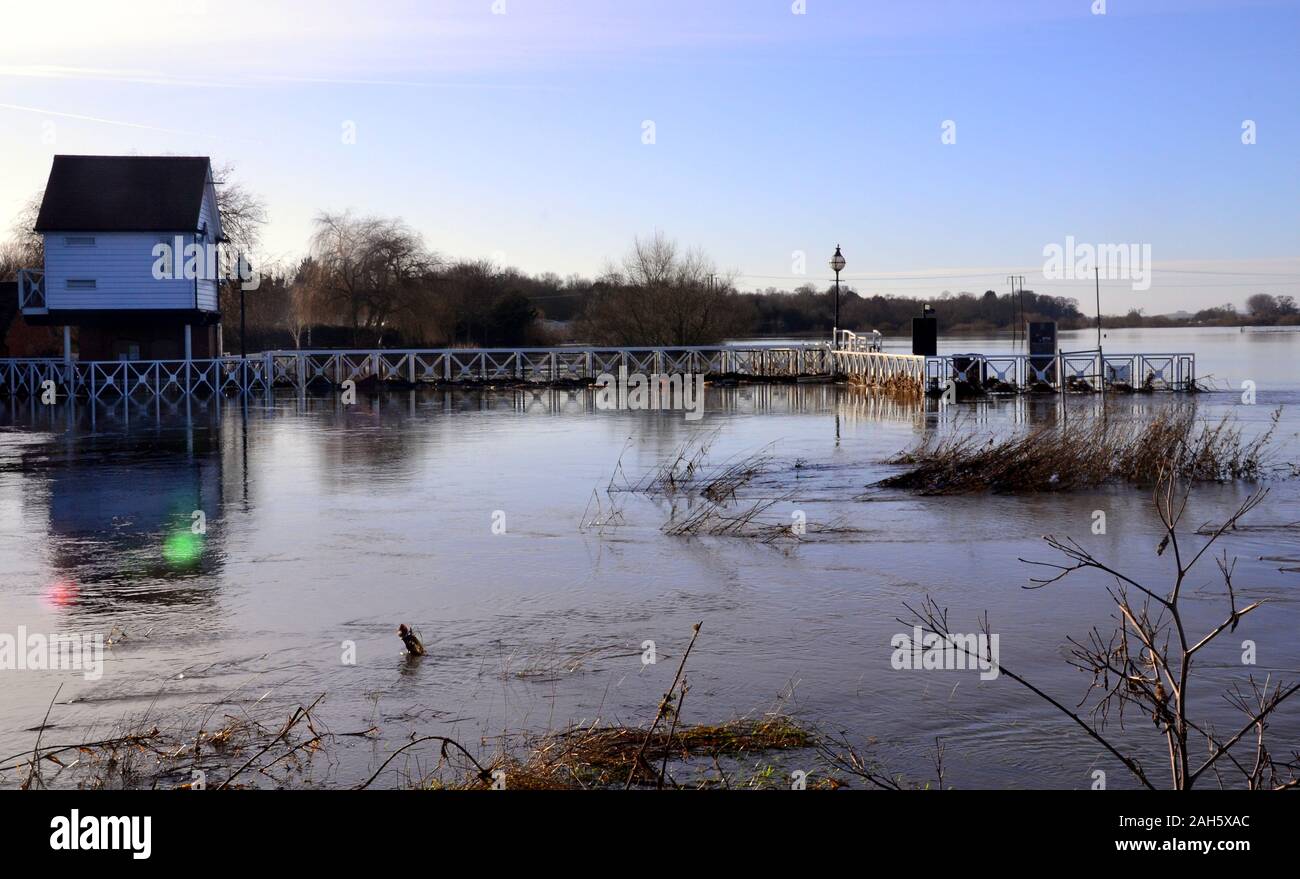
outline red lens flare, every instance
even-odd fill
[[[44,598],[47,605],[60,608],[69,606],[75,602],[79,591],[76,583],[68,580],[59,580],[46,587]]]

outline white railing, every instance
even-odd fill
[[[925,376],[928,384],[941,386],[948,381],[990,389],[1016,390],[1041,386],[1059,389],[1063,379],[1068,386],[1080,387],[1085,384],[1096,389],[1125,386],[1137,389],[1194,390],[1196,386],[1196,359],[1194,353],[1104,353],[1096,349],[1035,355],[1034,354],[987,355],[976,353],[950,354],[926,358]]]
[[[863,334],[843,329],[836,331],[835,348],[839,350],[870,352],[881,352],[883,345],[883,336],[879,331],[873,330],[869,333]]]
[[[713,377],[744,376],[792,380],[802,376],[844,375],[869,385],[942,386],[949,380],[990,390],[1019,390],[1043,385],[1060,389],[1062,377],[1069,387],[1194,390],[1196,371],[1195,354],[1102,354],[1096,350],[1045,355],[950,354],[934,357],[871,350],[868,336],[866,348],[833,349],[828,345],[733,345],[676,347],[459,349],[325,350],[270,351],[249,355],[193,360],[89,361],[42,358],[0,359],[0,392],[38,394],[45,381],[54,381],[60,390],[98,399],[106,394],[217,393],[263,391],[278,386],[304,390],[313,385],[338,386],[347,381],[398,384],[578,383],[597,380],[603,374],[702,374]]]
[[[47,303],[45,285],[45,275],[43,271],[32,269],[20,269],[17,274],[18,292],[18,304],[21,311],[32,312],[47,310]]]
[[[926,358],[919,355],[896,353],[885,353],[878,350],[841,350],[834,351],[835,372],[849,377],[850,381],[882,386],[902,383],[919,390],[923,387],[926,371]]]
[[[192,360],[78,361],[69,366],[61,359],[0,359],[0,389],[35,393],[51,377],[61,387],[96,399],[107,394],[251,391],[282,385],[302,389],[314,384],[338,386],[345,382],[405,383],[582,382],[620,373],[732,375],[794,379],[802,375],[826,375],[832,371],[831,351],[825,344],[802,346],[727,345],[713,346],[593,348],[318,350],[270,351],[251,355]]]

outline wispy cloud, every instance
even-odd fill
[[[197,78],[190,75],[177,75],[159,71],[110,68],[89,68],[39,64],[29,65],[0,65],[0,77],[113,82],[186,87],[237,87],[241,84],[231,80],[220,80],[208,78]]]
[[[158,126],[149,124],[82,114],[73,113],[6,103],[0,103],[0,109],[34,114],[46,117],[54,117],[154,132],[191,137],[205,138],[214,140],[235,139],[250,143],[263,143],[260,141],[243,138],[229,138],[224,135],[215,134],[211,131],[204,132],[190,131]]]
[[[219,88],[244,89],[275,85],[330,85],[396,87],[426,89],[557,90],[557,86],[540,83],[436,79],[311,76],[284,74],[237,74],[220,77],[197,78],[187,74],[174,74],[162,71],[107,68],[68,67],[51,65],[0,65],[0,77],[26,78],[166,86],[182,88]]]

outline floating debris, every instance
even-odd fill
[[[398,628],[397,632],[404,644],[408,654],[414,656],[423,656],[427,654],[421,640],[412,628],[405,624],[400,624]]]

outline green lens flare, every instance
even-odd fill
[[[165,539],[163,550],[163,556],[167,563],[174,567],[190,567],[197,563],[203,553],[204,539],[203,535],[193,533],[188,528],[182,531],[175,532]]]

